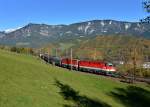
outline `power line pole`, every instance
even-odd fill
[[[96,49],[95,47],[94,54],[94,60],[96,60],[96,52],[97,54]]]
[[[70,65],[72,71],[72,47],[71,49],[71,54],[70,52],[71,62],[71,67]]]
[[[56,55],[55,56],[57,57],[57,47],[56,50],[56,54],[55,52]]]
[[[50,49],[48,47],[48,62],[49,64],[50,54]]]

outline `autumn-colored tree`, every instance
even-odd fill
[[[139,40],[133,41],[132,45],[128,46],[130,45],[125,46],[121,51],[120,49],[120,54],[121,58],[124,62],[124,67],[130,75],[131,77],[132,75],[132,82],[134,82],[136,74],[137,68],[141,68],[141,66],[143,62],[144,58],[143,53],[143,47],[140,46],[142,46],[141,43],[140,38]]]

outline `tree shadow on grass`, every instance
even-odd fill
[[[60,81],[56,80],[55,82],[57,87],[61,88],[60,89],[60,94],[65,100],[73,102],[74,106],[68,105],[64,105],[64,107],[111,107],[111,106],[103,102],[100,102],[92,99],[85,96],[78,95],[80,94],[78,93],[80,92],[76,91],[68,85],[62,84]]]
[[[115,98],[115,99],[119,101],[124,105],[126,106],[124,107],[146,107],[150,106],[150,91],[148,91],[142,88],[134,86],[128,86],[128,87],[124,89],[125,88],[116,88],[116,90],[111,92],[111,94],[109,94]]]

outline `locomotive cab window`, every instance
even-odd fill
[[[113,66],[113,64],[111,63],[107,63],[108,66]]]

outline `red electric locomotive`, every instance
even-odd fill
[[[115,67],[112,67],[114,66],[110,63],[106,63],[101,61],[86,61],[83,60],[79,61],[79,65],[78,63],[79,67],[79,70],[83,71],[90,72],[98,74],[110,75],[114,73],[116,71]]]
[[[71,68],[71,65],[73,69],[76,70],[82,71],[85,72],[89,72],[98,74],[111,75],[116,71],[115,67],[110,63],[106,63],[101,61],[91,61],[81,60],[73,59],[71,62],[71,59],[65,58],[61,60],[61,63],[62,67],[67,68]]]

